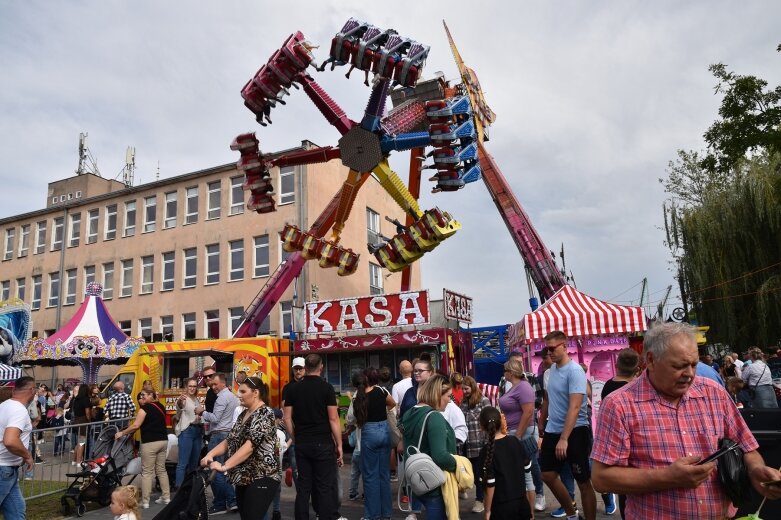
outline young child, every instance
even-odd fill
[[[533,518],[524,488],[518,484],[525,481],[524,471],[530,471],[531,465],[520,443],[514,438],[506,435],[506,425],[501,414],[496,408],[489,406],[482,409],[479,420],[481,429],[486,432],[486,444],[481,451],[480,455],[484,462],[481,475],[485,491],[484,504],[484,519],[489,520],[492,516],[495,520],[506,519],[529,519]]]
[[[65,451],[65,443],[67,440],[67,429],[65,428],[64,409],[61,403],[58,403],[54,417],[50,421],[50,427],[55,427],[60,428],[55,432],[54,447],[54,456],[61,456]]]
[[[141,520],[141,516],[139,510],[139,504],[140,490],[135,486],[128,485],[121,486],[114,490],[111,496],[110,512],[114,515],[114,520]]]

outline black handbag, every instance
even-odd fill
[[[738,446],[720,458],[718,462],[718,471],[719,479],[722,489],[736,507],[740,507],[745,502],[749,500],[750,496],[751,485],[743,459],[744,453]],[[736,445],[738,443],[726,438],[719,441],[719,448],[728,448]]]

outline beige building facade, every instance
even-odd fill
[[[104,286],[103,298],[111,315],[127,334],[151,341],[230,337],[239,324],[244,311],[286,256],[278,234],[288,222],[307,230],[343,183],[348,171],[338,160],[320,164],[275,169],[271,171],[278,211],[260,215],[245,208],[248,195],[240,188],[245,176],[232,163],[132,187],[86,173],[49,184],[45,209],[0,219],[0,302],[16,296],[32,306],[33,333],[37,338],[50,336],[73,316],[82,301],[87,283],[95,280]],[[305,301],[400,291],[401,273],[393,274],[381,268],[367,249],[367,242],[395,235],[395,228],[385,217],[403,220],[406,216],[375,180],[370,179],[359,192],[339,243],[361,254],[359,269],[351,276],[339,277],[334,269],[324,269],[309,261],[267,319],[261,332],[288,336],[290,329],[303,330],[303,324],[291,323],[294,306],[302,307]],[[413,265],[411,289],[420,288],[420,262]],[[34,375],[41,380],[52,378],[39,366]],[[59,369],[56,379],[71,377],[70,370]],[[313,146],[305,140],[301,148]]]

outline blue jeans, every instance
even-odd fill
[[[217,472],[211,484],[214,497],[213,506],[218,507],[223,507],[228,508],[236,503],[235,491],[232,485],[227,482],[225,475],[221,472]],[[211,450],[227,438],[227,432],[212,432],[208,445],[208,449]],[[214,460],[223,463],[226,459],[225,454],[214,458]]]
[[[363,478],[365,499],[364,504],[364,519],[373,520],[380,518],[390,518],[392,514],[390,487],[390,439],[387,421],[365,423],[361,429],[361,454],[360,459],[361,471]]]
[[[203,441],[203,427],[199,425],[191,425],[180,433],[178,439],[178,459],[175,484],[177,488],[181,487],[186,474],[198,468]]]
[[[426,520],[446,520],[444,501],[442,496],[429,497],[425,496],[417,498],[426,510]]]
[[[359,449],[356,449],[352,455],[349,494],[349,498],[351,499],[359,497],[359,481],[361,477],[361,453]]]
[[[11,466],[0,466],[0,512],[6,520],[22,520],[25,518],[26,504],[22,496],[18,481],[18,468]]]

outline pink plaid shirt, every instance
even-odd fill
[[[758,444],[726,390],[714,381],[698,376],[676,407],[660,396],[651,384],[646,373],[636,380],[608,396],[601,404],[591,458],[606,465],[640,468],[661,468],[684,456],[707,456],[718,449],[718,440],[726,437],[738,442],[745,453],[758,449]],[[626,519],[725,518],[728,500],[719,487],[717,471],[711,478],[695,489],[681,488],[627,496]]]

